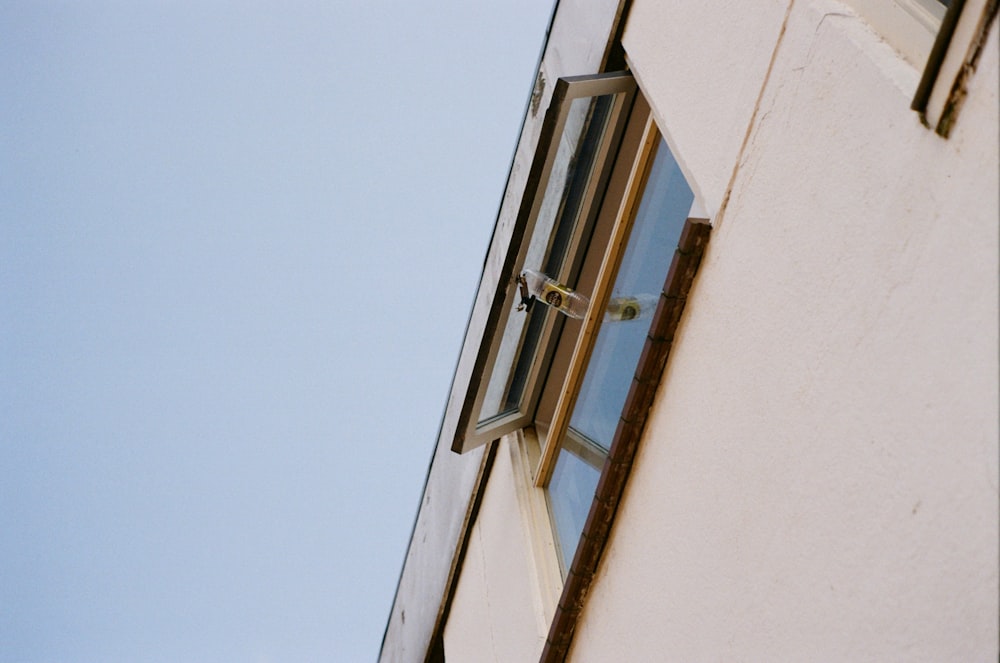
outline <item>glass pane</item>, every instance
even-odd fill
[[[564,447],[559,453],[548,488],[549,506],[559,545],[564,573],[571,563],[594,496],[600,475],[600,469],[585,461],[582,456]]]
[[[612,292],[608,310],[600,328],[570,422],[570,427],[605,449],[609,449],[649,329],[651,316],[663,287],[683,226],[693,203],[694,195],[666,144],[660,140]]]
[[[565,278],[563,271],[572,237],[580,221],[586,187],[597,166],[597,156],[607,133],[608,121],[617,94],[575,99],[569,105],[563,132],[560,137],[543,197],[538,210],[524,262],[521,268],[535,269],[558,278]],[[482,424],[519,408],[527,383],[528,375],[539,346],[549,309],[545,306],[534,306],[530,313],[518,312],[519,298],[515,297],[512,302],[478,421]]]

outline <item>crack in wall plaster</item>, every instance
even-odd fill
[[[736,180],[740,173],[747,150],[757,125],[757,117],[781,46],[783,42],[790,15],[796,0],[790,0],[787,7],[768,65],[760,90],[738,154],[717,215],[713,225],[717,230],[722,226],[727,208],[730,201]]]

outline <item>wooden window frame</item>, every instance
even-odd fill
[[[635,97],[636,85],[632,75],[624,71],[586,76],[560,78],[557,82],[543,124],[515,224],[511,231],[510,244],[498,280],[498,285],[487,315],[485,330],[459,416],[452,450],[459,454],[498,439],[505,434],[532,424],[541,394],[541,386],[551,365],[553,349],[567,322],[559,315],[549,315],[546,320],[519,406],[492,416],[481,416],[485,398],[505,334],[507,321],[520,297],[517,282],[535,227],[571,104],[574,100],[616,95],[596,160],[593,181],[588,183],[579,215],[587,217],[575,232],[570,253],[573,257],[556,277],[575,284],[579,265],[573,261],[580,253],[578,243],[585,240],[586,229],[602,200],[611,166]]]
[[[966,98],[969,82],[977,67],[991,28],[996,21],[1000,0],[952,0],[939,29],[910,108],[918,113],[923,124],[943,138],[948,138]]]

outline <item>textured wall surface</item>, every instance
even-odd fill
[[[536,661],[543,645],[548,624],[537,596],[536,576],[526,539],[527,531],[519,510],[517,491],[528,487],[516,485],[507,438],[503,439],[484,495],[480,513],[472,530],[467,551],[444,634],[445,657],[450,661]]]
[[[623,41],[634,74],[647,97],[658,100],[653,113],[668,143],[694,186],[701,201],[712,215],[718,212],[730,179],[732,168],[745,138],[786,12],[787,3],[779,0],[760,0],[750,9],[740,0],[690,3],[637,1],[630,10]]]
[[[842,3],[794,0],[769,76],[764,75],[778,40],[785,7],[766,2],[759,16],[736,20],[732,3],[636,2],[625,36],[631,62],[674,146],[711,203],[726,196],[719,188],[735,171],[730,196],[694,287],[604,559],[579,624],[570,660],[707,660],[996,661],[998,650],[998,195],[997,24],[950,141],[924,129],[908,106],[920,74]],[[695,54],[692,22],[713,27],[696,33],[721,52]],[[677,36],[681,51],[652,47],[664,29]],[[695,68],[706,83],[694,93],[686,88]],[[751,115],[754,119],[745,149],[737,147]]]

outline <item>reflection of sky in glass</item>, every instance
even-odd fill
[[[600,474],[598,469],[590,465],[578,456],[564,447],[560,452],[549,485],[549,503],[565,568],[569,567],[593,500]]]
[[[632,297],[644,295],[660,295],[680,234],[693,202],[693,194],[666,144],[660,141],[612,293],[612,297]],[[605,321],[599,332],[570,423],[573,428],[607,450],[610,446],[650,324],[647,315],[639,319],[628,321]]]
[[[694,196],[665,143],[660,141],[611,296],[654,302],[658,300],[678,242],[680,233],[692,205]],[[570,424],[573,429],[608,451],[649,327],[651,317],[644,312],[637,319],[626,321],[605,320],[599,332]],[[597,487],[601,471],[564,446],[560,451],[548,488],[549,502],[561,552],[566,566],[571,563]]]

